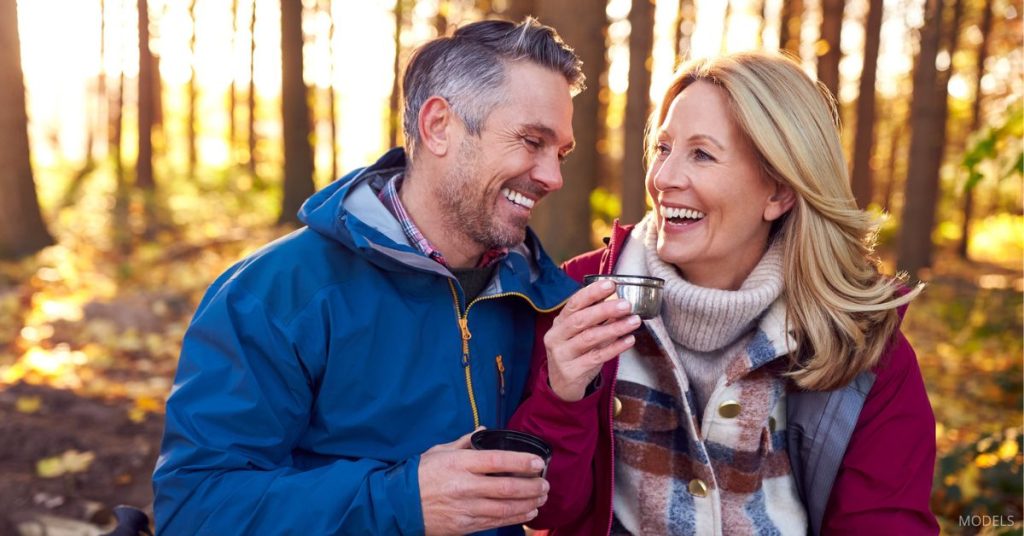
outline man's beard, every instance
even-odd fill
[[[458,232],[486,248],[511,248],[521,243],[525,238],[525,223],[521,226],[509,222],[497,220],[494,213],[496,199],[480,184],[480,152],[475,141],[467,139],[461,143],[456,165],[444,179],[438,190],[439,206],[448,228]]]

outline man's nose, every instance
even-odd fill
[[[561,172],[561,160],[556,156],[545,156],[535,165],[531,179],[542,184],[548,193],[556,191],[562,187],[564,182]]]

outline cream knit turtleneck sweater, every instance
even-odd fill
[[[739,288],[734,291],[700,287],[687,282],[674,266],[663,261],[657,255],[657,227],[649,217],[644,223],[645,261],[650,274],[665,280],[661,313],[663,323],[675,346],[698,403],[696,409],[702,413],[716,385],[735,354],[740,350],[745,336],[755,328],[760,318],[774,301],[781,295],[783,284],[781,247],[770,247]]]

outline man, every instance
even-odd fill
[[[519,25],[494,20],[472,24],[423,46],[413,57],[404,76],[406,152],[394,148],[368,168],[357,170],[309,198],[299,213],[306,226],[250,255],[218,278],[204,297],[185,337],[175,385],[167,404],[166,431],[154,476],[156,527],[165,534],[380,534],[521,533],[518,525],[532,519],[546,499],[547,483],[539,477],[487,476],[494,473],[539,474],[544,462],[528,453],[467,450],[469,433],[480,426],[501,428],[517,406],[528,372],[535,314],[560,307],[577,286],[551,262],[526,224],[534,203],[561,186],[560,161],[572,148],[572,97],[584,86],[580,61],[552,29],[530,19]]]

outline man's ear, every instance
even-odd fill
[[[421,147],[438,157],[444,156],[449,150],[451,142],[451,135],[450,128],[453,124],[454,113],[447,100],[439,96],[432,96],[421,106],[419,116],[418,125]]]
[[[788,185],[778,181],[773,181],[775,191],[769,198],[764,210],[764,220],[770,222],[776,220],[788,212],[794,204],[796,199],[796,195],[793,189]]]

